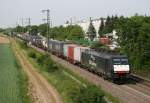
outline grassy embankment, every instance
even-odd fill
[[[0,44],[0,102],[3,103],[30,103],[30,98],[27,94],[28,90],[28,81],[26,76],[22,70],[21,71],[21,66],[20,66],[18,61],[15,57],[14,55],[11,47],[10,44]]]
[[[38,52],[34,49],[26,47],[27,46],[23,43],[19,42],[21,51],[22,52],[26,55],[32,64],[37,68],[38,68],[39,72],[41,72],[44,77],[56,88],[61,95],[64,101],[64,103],[76,103],[78,102],[83,103],[81,99],[89,99],[87,103],[98,103],[91,100],[95,100],[93,99],[98,98],[100,103],[104,103],[104,101],[103,97],[105,96],[110,101],[113,103],[120,103],[119,100],[111,96],[110,94],[106,93],[103,91],[98,87],[94,86],[91,84],[89,82],[78,75],[67,69],[59,64],[58,64],[53,61],[52,61],[50,57],[44,54]]]

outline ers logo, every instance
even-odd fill
[[[89,64],[91,64],[91,65],[96,67],[96,59],[92,54],[90,57]]]

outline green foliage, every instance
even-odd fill
[[[110,33],[115,29],[115,25],[118,19],[117,14],[114,18],[114,16],[110,17],[109,15],[106,19],[106,21],[104,24],[104,20],[105,19],[101,18],[101,25],[100,25],[98,33],[99,33],[100,37],[102,37],[106,35],[104,34]]]
[[[88,41],[90,40],[83,38],[85,39],[81,38],[81,39],[71,41],[76,44],[78,44],[84,46],[96,48],[100,48],[103,47],[101,48],[106,47],[105,45],[101,44],[99,43],[101,42],[95,41]]]
[[[17,26],[14,30],[15,32],[20,33],[25,32],[25,28],[21,26]]]
[[[58,70],[58,68],[56,64],[52,61],[48,54],[45,55],[43,54],[39,56],[36,61],[37,61],[38,64],[44,67],[43,69],[44,69],[49,72],[54,72]]]
[[[150,71],[150,22],[148,23],[143,23],[141,27],[140,26],[139,34],[140,34],[138,38],[138,42],[139,41],[138,43],[140,49],[141,48],[140,50],[139,48],[141,63],[143,64],[144,68],[148,68]]]
[[[67,38],[66,29],[65,27],[61,26],[57,27],[51,28],[50,33],[51,33],[50,37],[53,38],[60,40],[65,40]]]
[[[33,35],[37,35],[38,31],[38,26],[34,25],[32,26],[31,27],[30,33]]]
[[[48,57],[45,61],[45,62],[44,66],[47,71],[50,72],[54,72],[58,70],[58,66],[53,62],[49,56]]]
[[[4,32],[4,29],[0,28],[0,32]]]
[[[81,27],[76,25],[73,26],[69,26],[65,29],[68,30],[68,34],[67,39],[72,40],[76,40],[82,38],[84,38],[84,33]]]
[[[118,22],[116,24],[118,38],[118,42],[121,47],[121,50],[129,55],[129,58],[134,69],[135,68],[145,68],[150,69],[150,56],[149,58],[150,52],[150,34],[150,17],[138,16],[134,16],[130,18],[119,17]]]
[[[96,42],[92,44],[91,47],[92,48],[98,49],[99,48],[109,49],[110,48],[105,45],[98,42]]]
[[[112,19],[108,16],[105,23],[105,26],[102,32],[105,34],[110,33],[111,33],[113,28],[112,27],[113,23],[112,25]]]
[[[40,55],[37,59],[37,63],[41,65],[42,67],[44,64],[45,59],[46,61],[47,56],[45,55]]]
[[[40,26],[39,24],[38,31],[39,33],[44,36],[47,36],[47,24],[41,24]]]
[[[27,43],[28,42],[26,42],[22,41],[24,42],[19,42],[21,48],[26,49],[28,48]]]
[[[86,46],[90,46],[94,41],[89,41],[88,39],[80,38],[82,39],[74,40],[73,42],[80,45]]]
[[[104,20],[105,19],[101,18],[101,24],[98,31],[99,36],[102,37],[104,36],[104,31],[103,33],[104,27]]]
[[[72,25],[65,27],[61,26],[59,27],[55,27],[50,30],[51,38],[54,38],[59,40],[63,40],[67,39],[72,40],[76,40],[82,38],[84,38],[84,33],[81,27],[76,25]]]
[[[106,103],[104,99],[103,100],[104,93],[101,92],[103,91],[100,91],[97,87],[93,85],[90,85],[86,87],[80,87],[82,88],[78,89],[73,90],[73,91],[70,95],[72,99],[74,102],[75,103]]]
[[[36,53],[32,51],[29,51],[28,56],[34,59],[37,57]]]
[[[96,31],[92,23],[92,21],[90,17],[90,22],[87,33],[91,40],[92,42],[93,40],[96,36]]]

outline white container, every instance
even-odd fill
[[[78,46],[74,48],[74,60],[77,62],[81,62],[81,58],[82,52],[83,52],[88,49],[90,48],[87,47]]]
[[[68,48],[69,44],[64,44],[63,49],[63,53],[64,57],[67,57],[68,55]]]
[[[42,40],[43,47],[47,48],[47,40],[45,39]]]

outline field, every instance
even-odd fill
[[[28,92],[27,85],[27,78],[23,71],[21,70],[21,66],[20,66],[18,61],[16,59],[11,48],[11,46],[8,39],[3,37],[0,37],[0,103],[29,103],[29,97],[27,95],[27,90]]]
[[[21,102],[21,98],[19,96],[19,86],[17,82],[19,81],[18,78],[18,74],[17,65],[15,61],[15,58],[10,48],[9,44],[0,44],[0,97],[1,103],[19,103]]]

